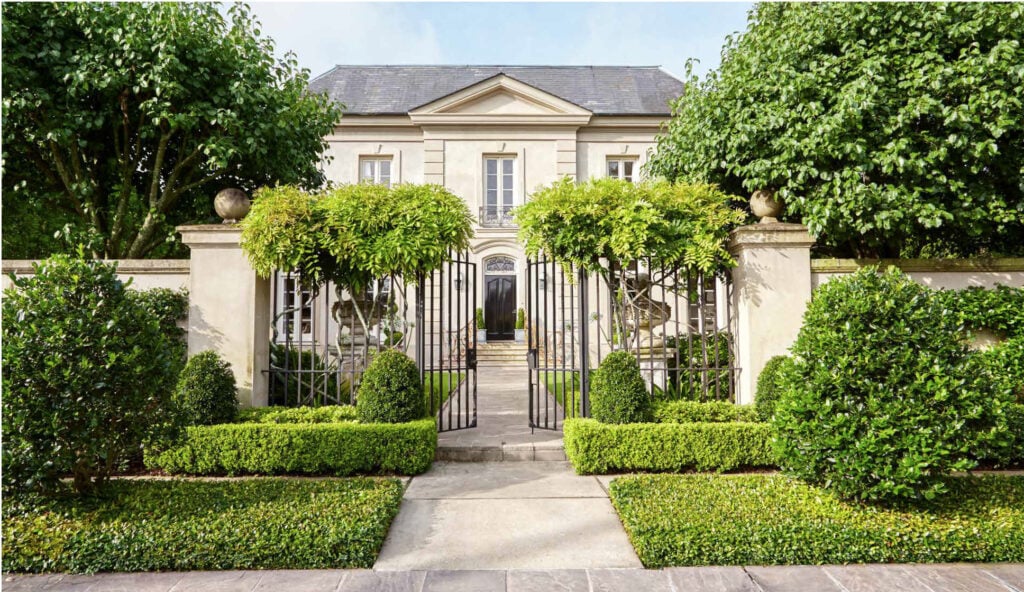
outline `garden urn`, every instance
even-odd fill
[[[250,199],[242,190],[235,188],[228,188],[220,191],[216,194],[214,201],[214,207],[217,214],[223,219],[223,223],[228,224],[238,223],[249,212],[251,205]]]
[[[757,190],[751,196],[750,201],[751,211],[760,218],[760,222],[765,224],[778,222],[778,216],[782,213],[783,205],[782,201],[770,190]]]

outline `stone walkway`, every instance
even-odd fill
[[[456,463],[436,462],[430,471],[412,479],[375,566],[375,570],[437,570],[607,568],[642,567],[598,478],[576,476],[568,462],[518,462]]]
[[[384,572],[366,570],[189,572],[185,573],[103,574],[91,576],[7,576],[2,584],[4,592],[42,591],[69,592],[414,592],[669,592],[1024,592],[1024,565],[884,565],[765,567],[710,567],[649,570],[636,569],[425,571]]]
[[[561,430],[531,430],[528,424],[528,385],[527,368],[524,362],[521,366],[481,367],[477,373],[477,410],[478,420],[476,428],[443,433],[439,435],[438,460],[463,461],[542,461],[565,460]],[[551,400],[552,410],[556,404]]]

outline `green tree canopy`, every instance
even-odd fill
[[[566,177],[534,193],[530,201],[515,210],[515,219],[520,228],[519,235],[528,255],[535,257],[543,252],[564,265],[574,264],[592,271],[602,271],[602,261],[625,262],[643,258],[658,266],[670,268],[692,266],[704,272],[716,272],[735,264],[724,246],[729,230],[744,220],[743,213],[729,206],[731,197],[712,185],[659,182],[632,183],[608,178],[596,179],[580,184]]]
[[[244,5],[234,5],[224,17],[215,3],[3,3],[3,244],[5,257],[38,257],[61,247],[52,237],[58,231],[66,242],[86,244],[94,257],[139,257],[164,255],[175,243],[174,225],[210,217],[213,193],[231,185],[247,190],[280,182],[315,188],[324,182],[319,166],[326,145],[324,139],[341,114],[324,96],[307,93],[308,71],[300,70],[293,56],[275,59],[272,41],[264,37]]]
[[[391,276],[414,281],[417,275],[439,269],[451,250],[467,250],[472,234],[472,218],[464,201],[439,185],[402,184],[389,188],[382,185],[357,184],[341,186],[311,194],[290,186],[265,188],[257,192],[252,210],[242,222],[242,246],[257,273],[266,277],[276,270],[297,272],[303,284],[315,290],[328,281],[353,292],[360,292],[375,278]]]
[[[754,8],[746,33],[726,41],[720,68],[702,80],[691,76],[667,129],[660,139],[648,172],[668,178],[716,182],[729,192],[748,194],[757,189],[774,189],[787,203],[788,217],[803,220],[833,254],[869,256],[973,255],[983,253],[1024,253],[1024,29],[1024,5],[1009,3],[833,3],[785,4],[763,3]]]

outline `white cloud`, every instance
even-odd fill
[[[434,27],[429,22],[410,19],[400,11],[391,10],[387,4],[346,3],[314,3],[258,2],[250,5],[262,25],[263,33],[273,38],[280,55],[289,50],[296,53],[302,66],[308,67],[315,77],[337,64],[378,64],[441,63],[443,55]]]

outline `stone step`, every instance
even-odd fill
[[[563,461],[567,460],[564,449],[561,445],[512,444],[486,446],[458,446],[440,444],[436,451],[435,460],[439,461],[460,462],[532,462]]]

